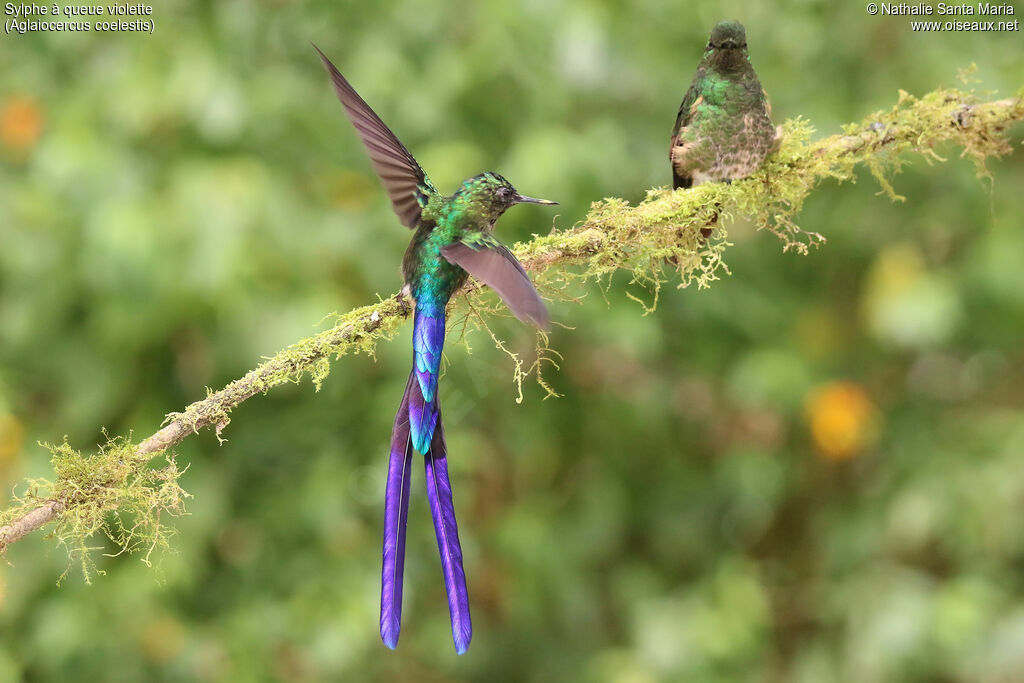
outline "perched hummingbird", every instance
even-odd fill
[[[706,182],[723,181],[729,182],[746,177],[758,169],[768,154],[777,150],[782,138],[782,127],[773,128],[768,99],[749,60],[744,26],[737,21],[722,21],[713,28],[702,59],[680,107],[672,134],[670,152],[674,188],[686,188]],[[703,228],[704,238],[710,236],[711,228]]]
[[[413,341],[413,366],[393,425],[386,490],[380,625],[381,640],[392,649],[397,646],[400,631],[405,543],[413,449],[424,456],[428,498],[442,563],[456,653],[465,653],[473,636],[467,590],[446,459],[447,451],[438,396],[438,377],[445,332],[446,304],[470,274],[492,288],[519,319],[546,330],[549,323],[547,310],[523,268],[511,252],[492,235],[495,223],[505,210],[518,203],[557,204],[552,201],[525,197],[500,175],[488,171],[465,181],[453,196],[442,196],[410,153],[328,59],[316,48],[347,114],[358,133],[402,223],[415,231],[404,257],[402,271],[406,287],[415,302]]]

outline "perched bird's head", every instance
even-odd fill
[[[460,204],[479,212],[485,217],[492,221],[497,220],[505,210],[518,203],[533,203],[547,205],[554,205],[558,202],[521,195],[503,176],[493,172],[485,172],[465,181],[456,194],[457,199],[461,200]]]
[[[747,45],[746,40],[745,29],[743,25],[736,21],[729,20],[720,22],[713,28],[711,32],[707,49],[745,49]]]
[[[748,62],[747,51],[747,43],[744,25],[736,21],[730,20],[720,22],[712,29],[704,55],[705,60],[727,69],[736,68]]]

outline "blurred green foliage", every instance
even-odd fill
[[[449,348],[443,392],[476,635],[468,655],[455,658],[428,510],[417,480],[411,509],[403,637],[396,653],[385,650],[376,632],[386,439],[410,363],[408,330],[372,358],[352,356],[337,363],[319,395],[306,383],[251,400],[235,414],[223,447],[207,432],[180,445],[190,513],[154,571],[131,556],[98,559],[105,574],[88,587],[74,577],[55,587],[68,558],[39,533],[12,547],[0,572],[0,680],[182,680],[1013,681],[1024,671],[1024,273],[1024,162],[1020,155],[989,164],[995,181],[983,181],[949,148],[947,165],[914,164],[893,180],[905,203],[891,204],[865,173],[860,184],[823,184],[798,220],[830,241],[806,257],[780,253],[778,241],[743,224],[729,226],[731,275],[706,291],[666,290],[652,316],[624,296],[623,282],[553,311],[562,370],[547,375],[561,399],[530,385],[517,406],[509,361],[482,334]],[[177,2],[154,6],[155,34],[6,34],[0,42],[0,474],[4,492],[27,476],[50,475],[44,440],[88,450],[110,433],[148,435],[162,418],[313,330],[317,320],[396,291],[407,232],[398,225],[309,43],[317,42],[392,126],[444,191],[479,170],[497,169],[525,192],[561,201],[559,225],[569,225],[604,195],[638,200],[649,186],[668,184],[667,141],[675,113],[714,21],[733,16],[747,24],[753,60],[780,119],[803,114],[825,135],[895,101],[899,87],[917,95],[954,82],[957,70],[976,61],[980,87],[1008,95],[1021,87],[1020,33],[911,33],[908,17],[868,17],[862,5],[813,1],[746,7],[740,3],[578,0],[510,3]],[[517,207],[498,226],[506,242],[550,230],[550,212]],[[495,326],[514,348],[530,354],[534,336],[512,320]]]

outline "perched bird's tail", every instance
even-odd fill
[[[393,649],[397,644],[400,630],[405,541],[413,449],[424,455],[428,498],[434,524],[448,598],[454,643],[458,655],[467,651],[472,635],[467,587],[447,465],[447,450],[437,392],[437,381],[444,336],[444,308],[438,309],[418,303],[414,321],[414,362],[393,427],[386,495],[380,626],[382,641]]]
[[[680,176],[674,167],[673,169],[673,189],[686,188],[691,188],[693,185],[693,180],[692,176]],[[707,240],[713,232],[713,227],[705,227],[700,229],[703,240]],[[712,220],[712,224],[717,221],[717,214]]]

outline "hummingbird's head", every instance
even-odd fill
[[[521,195],[503,176],[493,172],[485,172],[464,182],[462,186],[456,194],[458,198],[463,199],[467,207],[472,207],[480,212],[487,219],[493,222],[512,206],[519,203],[533,203],[547,205],[554,205],[558,202]]]
[[[705,59],[710,61],[724,68],[735,68],[747,62],[747,43],[744,25],[736,21],[730,20],[719,22],[712,30],[705,51]]]

